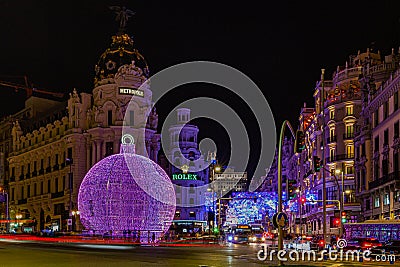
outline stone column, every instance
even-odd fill
[[[99,139],[97,142],[96,140],[96,148],[97,146],[96,150],[97,154],[96,158],[96,162],[100,161],[102,159],[101,154],[101,147],[102,143]]]
[[[90,155],[91,153],[90,142],[86,142],[86,171],[87,171],[91,168]]]
[[[93,165],[97,162],[97,158],[96,154],[97,156],[96,149],[96,143],[94,140],[92,143],[92,160],[91,165]]]
[[[113,152],[114,154],[118,154],[120,152],[119,143],[120,138],[115,138],[114,141],[113,148]]]

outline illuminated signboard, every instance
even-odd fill
[[[172,174],[172,180],[198,180],[197,174],[181,173],[174,173],[176,174]]]
[[[142,90],[132,88],[124,87],[119,87],[119,94],[122,95],[132,95],[137,96],[144,97],[144,91]]]
[[[250,229],[250,226],[248,225],[237,225],[237,228],[240,229]]]

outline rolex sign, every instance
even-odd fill
[[[176,174],[172,174],[172,180],[198,180],[198,178],[197,174],[183,173],[174,173]]]

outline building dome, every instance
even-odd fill
[[[104,84],[111,83],[110,80],[113,80],[115,75],[118,71],[121,66],[126,65],[133,65],[140,69],[140,71],[145,78],[149,78],[149,71],[147,63],[144,58],[134,46],[134,42],[132,38],[126,34],[120,33],[119,34],[112,36],[112,42],[109,48],[101,55],[99,60],[95,67],[95,76],[94,83],[95,87],[99,85]]]
[[[168,176],[161,167],[151,160],[145,157],[132,153],[131,145],[123,144],[122,146],[123,152],[107,157],[100,161],[91,168],[84,178],[79,189],[78,200],[78,206],[80,213],[80,218],[82,223],[87,230],[95,231],[97,233],[105,233],[122,234],[124,231],[141,232],[141,238],[147,240],[148,234],[155,233],[158,238],[167,230],[174,216],[176,199],[172,182]]]

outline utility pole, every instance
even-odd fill
[[[325,150],[326,150],[325,145],[325,111],[324,104],[325,100],[324,83],[324,79],[325,69],[321,69],[321,85],[322,83],[321,99],[320,104],[321,102],[322,120],[322,148],[323,146],[322,152],[323,166],[325,167],[326,163]],[[325,170],[326,169],[322,168],[322,180],[323,184],[322,187],[323,209],[323,235],[324,245],[326,245],[327,237],[327,221],[326,216],[327,218],[326,209],[326,183]]]

